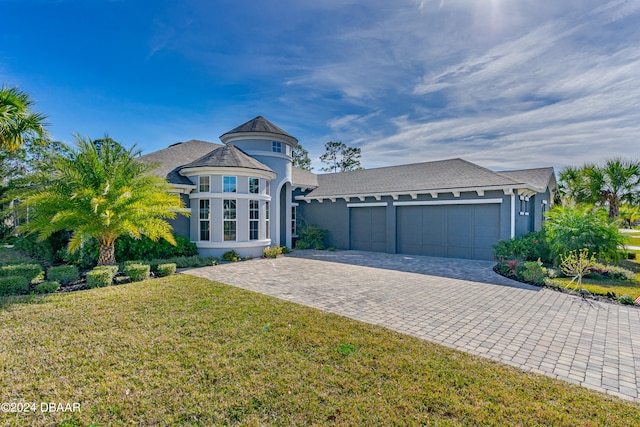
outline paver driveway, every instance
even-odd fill
[[[554,291],[521,284],[499,276],[492,272],[490,262],[457,260],[351,251],[295,251],[288,256],[275,259],[261,259],[185,271],[191,274],[368,322],[474,354],[628,399],[640,402],[640,309],[588,300]]]

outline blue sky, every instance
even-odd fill
[[[37,109],[48,114],[53,138],[70,142],[74,133],[97,138],[106,133],[126,145],[136,144],[147,153],[180,141],[199,139],[218,142],[219,135],[260,114],[298,138],[311,154],[317,172],[325,141],[336,140],[362,148],[362,166],[373,167],[460,157],[493,169],[575,165],[620,156],[640,159],[640,0],[548,0],[530,1],[508,0],[344,0],[263,0],[159,0],[149,1],[63,0],[0,0],[0,82],[29,92],[37,102]]]

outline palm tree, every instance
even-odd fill
[[[155,241],[162,237],[175,245],[172,228],[165,218],[175,219],[177,213],[188,214],[182,210],[183,204],[178,195],[169,193],[169,184],[161,178],[149,172],[157,165],[150,165],[134,160],[141,152],[134,147],[128,149],[109,138],[94,141],[76,136],[77,149],[64,145],[60,154],[53,155],[49,163],[49,169],[40,173],[36,190],[26,198],[23,205],[30,208],[29,221],[20,230],[37,234],[39,240],[44,240],[59,230],[71,230],[72,234],[68,246],[68,253],[76,252],[84,243],[93,238],[99,243],[99,265],[116,264],[114,242],[120,235],[129,235],[136,238],[145,235]]]
[[[587,193],[587,198],[589,202],[596,203],[603,205],[608,205],[609,212],[608,214],[609,218],[617,218],[619,215],[620,206],[622,202],[632,202],[636,195],[640,184],[640,162],[636,162],[618,158],[609,160],[603,166],[595,165],[586,165],[583,170],[588,182]]]
[[[586,196],[586,192],[587,184],[585,175],[582,168],[572,167],[571,166],[564,169],[559,176],[558,188],[564,202],[573,205],[584,200]]]
[[[45,129],[47,116],[31,110],[34,102],[27,93],[21,91],[17,88],[11,88],[3,85],[0,89],[0,148],[5,148],[11,151],[15,150],[23,145],[29,139],[47,138],[47,133]]]
[[[580,168],[568,167],[560,174],[559,187],[562,194],[572,203],[590,203],[608,207],[608,218],[618,218],[621,204],[625,202],[633,204],[638,197],[638,187],[640,183],[640,162],[617,158],[606,161],[603,165],[591,164],[586,164]]]

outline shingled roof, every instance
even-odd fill
[[[230,144],[218,148],[191,162],[184,165],[179,169],[210,167],[233,167],[260,170],[270,172],[274,172],[272,169],[247,154],[240,149]]]
[[[507,171],[501,171],[500,174],[516,181],[530,185],[540,192],[544,192],[550,184],[555,185],[555,178],[554,169],[550,166],[545,168],[541,168]]]
[[[254,133],[257,134],[273,134],[285,137],[285,140],[294,146],[296,146],[298,141],[297,139],[274,124],[262,116],[258,116],[227,132],[220,136],[220,138],[225,143],[231,138],[240,134]]]
[[[292,167],[292,184],[294,187],[307,188],[313,188],[318,187],[318,180],[317,175],[311,172],[302,169],[297,167]]]
[[[448,190],[496,187],[514,187],[519,184],[528,185],[522,180],[516,179],[490,170],[462,159],[452,159],[439,161],[352,171],[347,172],[317,175],[318,187],[305,196],[309,198],[350,196],[368,194],[391,194]]]
[[[185,142],[179,142],[161,150],[146,154],[137,159],[147,163],[156,163],[160,166],[151,172],[160,176],[169,182],[175,184],[194,185],[189,179],[179,174],[178,171],[183,165],[203,156],[221,146],[222,145],[214,143],[198,140],[192,140]]]

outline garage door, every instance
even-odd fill
[[[473,259],[492,259],[493,255],[492,245],[499,241],[500,208],[499,204],[478,204],[480,205],[397,206],[397,253]]]
[[[350,235],[351,249],[357,250],[383,252],[386,251],[386,207],[355,207],[350,209]]]

